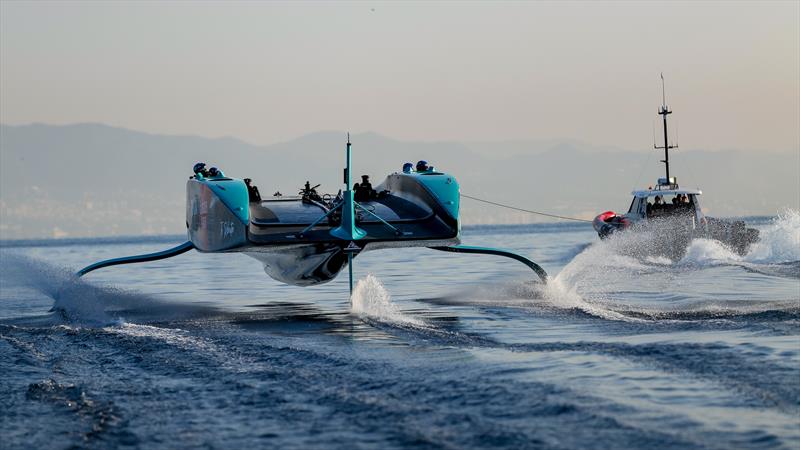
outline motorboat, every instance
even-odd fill
[[[522,262],[534,271],[543,283],[548,275],[538,264],[521,255],[502,249],[461,245],[460,196],[459,183],[455,177],[421,161],[415,166],[407,162],[401,171],[392,173],[373,189],[366,175],[362,177],[362,183],[351,184],[351,143],[348,135],[346,150],[346,165],[343,178],[344,188],[335,194],[320,194],[308,181],[296,196],[284,196],[278,193],[264,199],[250,178],[239,179],[226,176],[224,172],[214,167],[207,170],[204,162],[196,164],[186,186],[186,221],[188,241],[178,246],[161,252],[112,259],[93,264],[79,271],[79,277],[103,267],[151,261],[176,256],[193,249],[202,253],[242,253],[262,262],[266,274],[278,281],[295,286],[309,286],[327,282],[335,278],[344,268],[348,266],[351,292],[353,287],[352,270],[353,261],[361,252],[402,247],[421,247],[441,251],[502,256]]]
[[[720,242],[741,255],[745,254],[751,245],[758,240],[759,233],[758,229],[748,228],[743,220],[720,219],[705,216],[701,208],[700,197],[703,192],[699,189],[681,189],[675,176],[670,176],[669,150],[677,148],[677,145],[671,145],[668,137],[667,116],[673,112],[666,105],[662,78],[662,104],[657,113],[662,116],[664,141],[662,146],[654,144],[655,149],[664,150],[665,177],[659,178],[654,186],[632,192],[633,198],[626,213],[617,213],[613,211],[606,211],[596,216],[593,221],[593,227],[602,240],[621,231],[630,232],[649,232],[649,244],[642,247],[668,256],[673,259],[681,257],[692,240],[696,238],[712,239]]]

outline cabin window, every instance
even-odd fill
[[[645,198],[638,197],[634,197],[630,206],[628,213],[631,214],[635,214],[642,215],[644,211],[643,210],[643,205],[646,200]]]
[[[692,211],[694,203],[694,195],[680,194],[674,194],[670,193],[653,196],[646,206],[647,213],[647,217],[659,217],[678,214],[683,215]]]

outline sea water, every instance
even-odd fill
[[[519,262],[493,256],[444,253],[422,248],[366,252],[355,258],[356,288],[349,297],[346,272],[331,283],[309,288],[288,287],[266,277],[258,262],[241,254],[186,254],[162,261],[103,269],[77,280],[73,271],[101,259],[161,250],[183,241],[181,236],[4,242],[0,246],[0,447],[5,448],[487,448],[564,448],[587,449],[656,448],[800,448],[800,214],[789,210],[780,217],[747,219],[761,231],[761,241],[742,257],[714,241],[694,240],[680,261],[635,252],[635,239],[614,238],[601,242],[586,224],[465,227],[463,243],[508,248],[539,262],[552,276],[549,285],[537,284],[535,274]]]

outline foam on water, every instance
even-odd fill
[[[200,350],[207,350],[209,345],[199,338],[192,336],[185,330],[174,328],[166,328],[144,325],[123,323],[116,326],[106,327],[102,329],[107,332],[138,338],[147,338],[159,340],[174,346],[182,348]]]
[[[800,212],[788,208],[784,213],[775,218],[772,223],[766,229],[762,230],[758,241],[752,245],[747,254],[742,257],[721,242],[707,239],[696,239],[692,241],[685,255],[678,263],[679,265],[698,266],[709,266],[725,264],[740,265],[744,267],[758,268],[759,266],[789,264],[800,261]]]
[[[615,296],[615,292],[619,287],[637,283],[637,279],[644,274],[663,271],[673,264],[668,257],[651,255],[648,251],[648,243],[653,239],[649,232],[614,235],[607,239],[590,245],[574,258],[554,277],[550,279],[545,289],[545,298],[558,307],[578,309],[588,314],[609,320],[640,321],[638,316],[626,314],[629,308]]]
[[[744,258],[745,262],[768,264],[782,263],[800,261],[800,211],[787,209],[778,216],[769,227],[761,231],[760,238],[752,247]]]
[[[358,280],[351,297],[351,305],[352,312],[363,317],[366,317],[380,321],[396,324],[405,324],[417,326],[425,326],[425,323],[418,319],[409,316],[401,312],[397,306],[392,302],[389,294],[379,279],[372,274],[368,274],[364,279]]]
[[[690,244],[684,257],[677,263],[681,265],[704,266],[714,265],[741,261],[743,259],[731,249],[722,243],[718,241],[707,239],[694,239]]]
[[[603,278],[612,277],[616,273],[628,273],[641,267],[639,263],[631,258],[613,253],[601,243],[588,248],[578,255],[554,277],[549,280],[544,290],[544,298],[557,307],[567,309],[577,309],[589,314],[609,320],[637,320],[614,311],[604,300],[608,300],[602,295],[598,295],[596,288],[601,280],[598,274],[603,274]],[[586,293],[594,290],[594,295],[587,299]]]

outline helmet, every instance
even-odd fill
[[[216,177],[220,175],[220,171],[215,167],[211,167],[208,172],[210,177]]]
[[[201,162],[199,162],[194,165],[193,170],[194,173],[197,174],[201,172],[205,169],[206,164]]]
[[[428,165],[427,161],[423,160],[421,160],[417,162],[416,167],[416,171],[421,172],[427,171],[428,169]]]
[[[413,170],[414,165],[412,163],[408,162],[407,162],[403,165],[403,169],[402,169],[404,173],[411,173]]]

